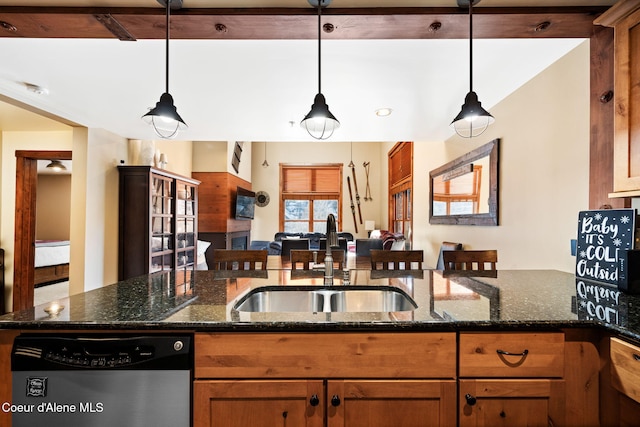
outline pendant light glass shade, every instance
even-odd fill
[[[166,60],[165,64],[166,68],[166,90],[161,96],[155,107],[141,117],[145,122],[151,125],[158,136],[164,139],[169,139],[175,137],[178,132],[187,128],[187,125],[178,113],[172,97],[169,92],[169,43],[170,37],[169,33],[170,25],[170,9],[172,2],[180,6],[181,2],[178,0],[164,0],[160,3],[166,2]]]
[[[321,13],[322,7],[330,5],[330,0],[309,0],[310,4],[318,7],[318,92],[314,98],[314,102],[309,113],[302,120],[301,125],[313,138],[321,140],[327,139],[332,136],[333,132],[341,125],[334,115],[330,112],[324,96],[321,91]]]
[[[469,72],[470,80],[470,88],[469,92],[466,96],[460,112],[453,120],[451,125],[459,136],[466,138],[471,138],[481,135],[487,128],[491,124],[495,121],[494,117],[486,110],[482,107],[477,95],[473,90],[473,18],[473,5],[481,0],[469,0],[469,33],[470,53],[469,58],[470,68]]]

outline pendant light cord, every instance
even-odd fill
[[[166,0],[166,65],[166,89],[165,93],[169,93],[169,42],[170,36],[169,31],[170,31],[169,27],[170,23],[170,6],[171,0]]]
[[[474,0],[469,0],[469,42],[470,46],[469,50],[470,54],[470,92],[474,91],[473,90],[473,11],[472,13]]]
[[[321,18],[322,0],[318,0],[318,93],[321,93]]]

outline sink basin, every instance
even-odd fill
[[[390,312],[411,311],[417,308],[416,304],[408,294],[400,289],[389,286],[339,286],[329,287],[307,286],[267,286],[254,289],[238,301],[233,308],[241,312]]]

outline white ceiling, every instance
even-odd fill
[[[170,50],[170,91],[180,114],[190,127],[178,139],[201,141],[221,140],[302,141],[311,140],[298,124],[310,108],[317,90],[317,40],[248,41],[240,40],[172,40]],[[459,110],[469,87],[468,40],[322,40],[322,91],[331,110],[342,124],[331,140],[357,141],[442,140],[451,135],[450,122]],[[135,42],[108,40],[0,38],[0,94],[84,126],[105,129],[127,138],[154,139],[154,133],[139,117],[157,102],[165,87],[164,40],[139,40]],[[518,39],[514,40],[474,40],[474,88],[485,108],[489,109],[583,41],[575,39]],[[300,0],[223,2],[185,0],[185,6],[225,7],[231,4],[246,7],[258,4],[273,6],[300,6]],[[155,0],[70,1],[58,1],[55,5],[157,5]],[[452,1],[389,1],[374,2],[379,5],[451,6]],[[0,130],[18,130],[18,118],[10,119],[0,101]],[[578,5],[586,3],[572,0],[538,0],[527,5]],[[50,5],[49,1],[0,1],[0,5]],[[484,0],[481,6],[508,6],[521,2],[513,0]],[[48,89],[48,94],[36,94],[27,90],[25,81]],[[392,116],[383,118],[375,117],[374,110],[381,107],[393,108]],[[348,0],[339,6],[371,6],[371,1]]]

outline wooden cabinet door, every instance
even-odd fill
[[[327,427],[417,427],[456,426],[456,384],[454,380],[343,380],[345,381],[333,380],[327,384]]]
[[[325,409],[323,380],[285,380],[281,381],[265,380],[240,380],[234,381],[198,380],[194,382],[193,405],[193,427],[262,427],[289,426],[322,427]],[[311,399],[317,396],[318,401]]]
[[[637,111],[640,107],[640,9],[636,0],[621,0],[613,7],[596,19],[595,24],[615,27],[614,67],[615,72],[614,103],[614,191],[622,193],[627,192],[629,196],[637,196],[640,191],[640,116]]]
[[[542,427],[566,425],[564,417],[565,408],[564,401],[564,381],[546,379],[516,380],[482,379],[474,380],[459,380],[459,427],[466,427],[470,426],[479,427],[515,427],[522,426],[533,427],[537,426]]]

